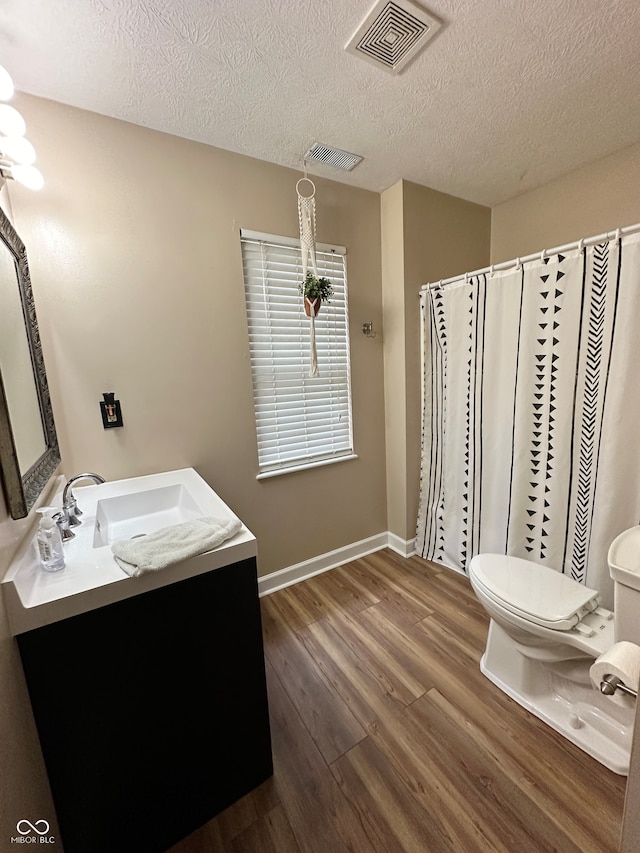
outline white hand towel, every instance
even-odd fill
[[[242,525],[239,519],[218,519],[211,517],[203,517],[191,521],[180,523],[134,539],[116,541],[112,545],[112,551],[117,562],[126,573],[132,577],[136,577],[147,571],[156,571],[178,562],[214,549],[239,531]]]

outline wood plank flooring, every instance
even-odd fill
[[[614,853],[618,848],[626,780],[607,770],[500,692],[478,670],[485,644],[488,620],[465,578],[417,557],[405,559],[386,549],[261,599],[275,770],[273,778],[176,846],[170,853],[471,853],[488,851],[546,853]]]

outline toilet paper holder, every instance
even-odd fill
[[[613,695],[618,690],[634,698],[637,698],[637,691],[625,685],[623,681],[615,675],[605,674],[600,684],[600,691],[606,695]]]

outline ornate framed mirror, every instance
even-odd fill
[[[4,213],[0,208],[0,473],[10,515],[15,519],[26,516],[60,462],[60,457],[33,297],[25,246]]]

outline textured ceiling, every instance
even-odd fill
[[[303,153],[317,141],[364,155],[365,159],[351,174],[314,164],[308,171],[379,192],[403,178],[483,204],[495,204],[640,140],[640,2],[631,0],[429,0],[428,9],[444,22],[440,31],[403,73],[394,77],[345,52],[343,47],[373,4],[371,0],[27,0],[3,0],[0,9],[0,64],[5,65],[22,91],[279,164],[301,169]]]

